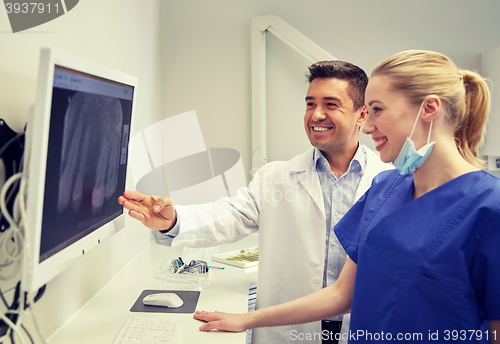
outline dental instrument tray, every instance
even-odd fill
[[[258,265],[258,246],[250,248],[239,250],[222,253],[212,255],[212,260],[217,262],[222,263],[241,268],[246,268],[253,267]]]

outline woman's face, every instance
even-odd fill
[[[376,148],[380,153],[381,160],[385,162],[394,162],[398,155],[406,139],[410,134],[420,106],[412,104],[399,92],[390,90],[389,85],[389,80],[384,76],[375,76],[370,78],[365,95],[365,102],[368,112],[368,118],[363,128],[364,133],[372,136],[375,142]],[[417,134],[416,131],[412,139],[418,147],[416,138]]]

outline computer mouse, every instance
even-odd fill
[[[150,294],[143,298],[143,304],[148,305],[155,306],[159,306],[171,308],[178,308],[183,305],[183,301],[177,294],[173,293],[157,293],[155,294]]]

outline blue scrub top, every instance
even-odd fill
[[[335,232],[350,258],[357,264],[357,270],[351,314],[350,343],[390,341],[422,343],[487,342],[487,320],[500,320],[500,179],[484,171],[468,173],[448,182],[413,201],[413,178],[411,174],[402,176],[397,169],[380,173],[374,180],[370,189],[350,210],[335,227]]]

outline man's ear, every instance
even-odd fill
[[[430,122],[436,119],[439,115],[442,105],[441,101],[439,97],[435,95],[430,95],[425,98],[421,116],[422,116],[422,119],[426,122]]]
[[[368,117],[368,112],[365,105],[364,105],[359,109],[357,110],[358,114],[358,117],[356,121],[356,125],[359,127],[362,127],[366,121]]]

